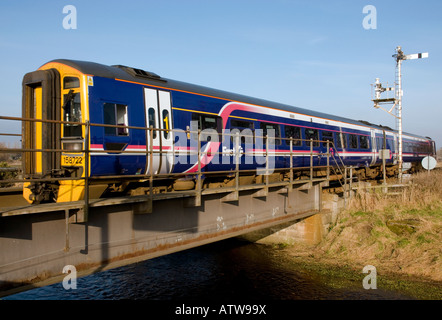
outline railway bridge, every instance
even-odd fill
[[[321,211],[321,190],[326,181],[321,179],[294,182],[290,191],[287,186],[281,185],[258,186],[240,189],[237,199],[230,200],[231,191],[223,190],[202,193],[200,205],[195,205],[195,195],[190,192],[179,192],[171,194],[157,194],[150,200],[148,195],[105,199],[90,199],[86,215],[83,201],[42,204],[34,206],[6,207],[2,208],[0,214],[0,271],[1,291],[5,294],[12,289],[16,291],[62,281],[66,274],[62,274],[64,266],[71,265],[76,267],[78,276],[85,275],[183,250],[311,216]],[[14,196],[4,194],[0,199],[9,199]],[[149,203],[153,200],[151,209]]]
[[[89,177],[88,172],[89,146],[85,143],[85,149],[76,151],[83,156],[86,162],[82,176],[61,179],[67,185],[83,186],[82,196],[76,195],[72,201],[33,204],[29,204],[22,195],[27,192],[23,185],[32,181],[54,183],[54,178],[27,178],[19,175],[2,181],[2,185],[13,184],[18,190],[0,187],[0,296],[62,281],[65,276],[63,269],[67,266],[75,266],[78,277],[141,261],[202,245],[303,219],[321,212],[322,190],[333,180],[348,176],[346,168],[340,166],[330,141],[320,141],[327,145],[326,153],[313,152],[313,140],[309,140],[310,150],[302,154],[292,152],[293,138],[287,156],[290,160],[289,168],[269,170],[270,153],[265,149],[266,167],[258,174],[240,170],[239,164],[244,152],[239,147],[239,137],[237,133],[234,156],[237,160],[235,169],[224,173],[224,181],[206,179],[210,172],[203,172],[200,167],[205,152],[198,147],[198,166],[194,173],[193,187],[182,186],[171,189],[154,183],[164,177],[151,171],[142,176],[106,177]],[[105,196],[95,188],[104,184],[100,181],[120,178],[138,180],[142,179],[144,187],[133,190],[128,194],[114,193],[110,196]],[[40,147],[13,149],[0,147],[0,153],[33,153],[40,154],[63,153],[61,149],[48,150]],[[295,156],[303,156],[309,165],[300,169],[291,165]],[[151,147],[145,154],[152,164],[157,152]],[[316,158],[323,159],[324,166],[317,166]],[[0,173],[14,170],[10,168],[0,168]],[[197,133],[199,145],[201,131]]]

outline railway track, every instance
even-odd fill
[[[35,207],[38,205],[30,205],[23,197],[23,193],[22,186],[17,185],[13,187],[0,188],[0,212],[4,212],[10,210],[26,207]],[[323,189],[324,192],[338,193],[339,194],[343,192],[342,182],[339,181],[339,179],[333,179],[331,176],[330,178],[328,186],[324,186]],[[131,201],[131,198],[136,198],[136,195],[119,195],[120,201]],[[363,179],[364,182],[375,183],[382,183],[382,180],[376,179]],[[387,181],[388,184],[397,184],[397,178],[388,178]],[[167,192],[159,198],[169,197],[168,196],[172,197],[177,192]],[[352,183],[356,184],[358,181],[357,177],[353,177]],[[442,166],[438,166],[433,170],[442,170]],[[112,195],[107,201],[112,201]],[[223,188],[217,189],[221,191]],[[128,200],[120,200],[125,198]],[[186,193],[191,193],[191,190]],[[107,199],[103,199],[99,201],[106,200]]]

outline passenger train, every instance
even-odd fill
[[[23,195],[31,203],[52,201],[63,202],[84,199],[85,184],[90,185],[89,191],[96,197],[141,188],[151,174],[155,175],[154,187],[172,190],[180,190],[195,187],[196,172],[204,173],[205,181],[222,181],[229,178],[238,165],[243,175],[249,175],[258,181],[256,170],[266,165],[271,154],[274,168],[284,180],[284,171],[290,167],[299,169],[299,175],[313,164],[316,176],[321,174],[320,168],[326,164],[326,154],[330,153],[347,166],[352,166],[360,177],[375,178],[381,174],[381,149],[388,149],[387,174],[397,174],[398,133],[390,128],[236,94],[168,79],[151,72],[121,65],[108,66],[91,62],[68,60],[54,60],[23,76],[23,149],[36,151],[24,153],[23,175],[31,181],[24,184]],[[403,137],[403,160],[412,164],[411,169],[416,170],[423,157],[436,154],[435,143],[431,138],[405,133]],[[247,161],[248,152],[256,155]]]

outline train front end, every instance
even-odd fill
[[[93,81],[93,77],[85,75],[73,68],[58,62],[49,62],[41,67],[36,71],[28,73],[23,78],[22,123],[22,142],[24,151],[23,160],[23,176],[30,181],[24,183],[23,196],[30,203],[58,202],[75,201],[83,198],[85,186],[85,166],[87,162],[85,158],[85,149],[86,135],[84,123],[88,120],[87,110],[88,102],[88,82]]]

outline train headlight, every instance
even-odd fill
[[[73,151],[80,152],[83,150],[83,141],[73,140],[75,141],[63,141],[63,150],[69,151]]]

